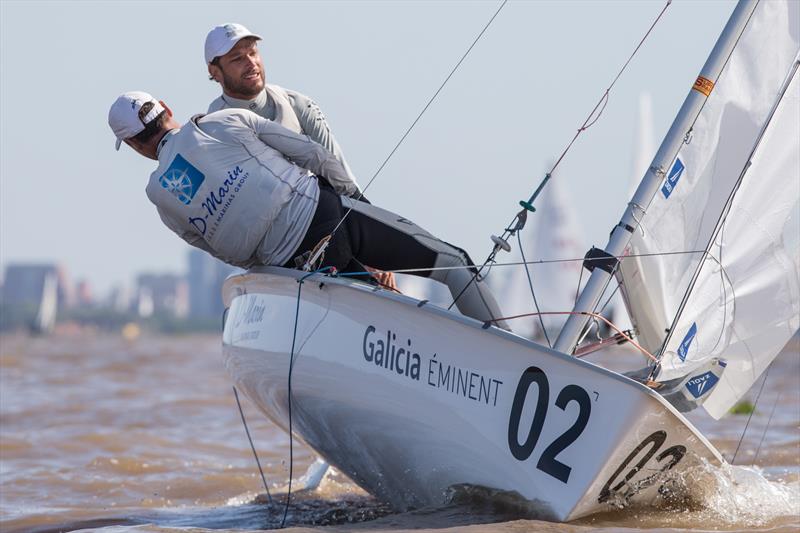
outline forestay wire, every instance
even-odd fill
[[[517,213],[505,229],[501,237],[491,237],[495,244],[487,258],[468,283],[455,299],[457,301],[464,293],[469,285],[479,279],[483,270],[489,265],[493,264],[497,254],[501,249],[510,250],[507,239],[523,229],[527,219],[528,212],[536,212],[533,204],[552,176],[555,170],[567,154],[580,135],[599,120],[609,100],[611,91],[646,40],[671,4],[673,0],[667,0],[662,9],[607,88],[568,144],[527,201],[523,200],[518,203],[524,208]]]
[[[470,45],[439,87],[431,97],[417,116],[378,168],[356,199],[361,200],[367,190],[375,180],[401,145],[411,132],[457,70],[475,46],[485,33],[506,4],[508,0],[503,0],[501,4]],[[328,241],[339,229],[353,209],[349,207],[345,213],[331,232],[329,236]],[[321,253],[327,245],[327,242],[323,245]],[[307,265],[314,264],[310,259]]]

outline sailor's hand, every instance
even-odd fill
[[[382,286],[387,289],[399,292],[394,274],[391,272],[386,272],[370,267],[366,267],[370,273],[378,282]]]

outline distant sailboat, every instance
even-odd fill
[[[632,197],[636,190],[641,178],[646,172],[656,153],[653,128],[654,121],[653,119],[652,98],[649,92],[643,92],[639,95],[632,146],[631,170],[628,197]],[[620,330],[631,330],[633,327],[621,293],[617,292],[610,302],[610,319]]]
[[[46,272],[43,278],[41,296],[37,312],[30,329],[37,334],[46,334],[52,332],[55,326],[58,302],[58,280],[55,272]]]
[[[498,301],[506,316],[511,316],[535,312],[535,307],[529,283],[528,273],[540,312],[568,312],[573,308],[581,275],[582,261],[561,261],[582,258],[587,247],[585,238],[573,203],[569,202],[570,197],[559,178],[555,175],[542,194],[535,216],[528,221],[525,231],[519,233],[523,251],[519,251],[519,242],[511,241],[512,252],[504,257],[504,262],[521,263],[524,257],[527,262],[546,261],[540,264],[529,264],[527,274],[524,266],[496,267],[488,279],[498,294]],[[542,322],[552,341],[565,321],[565,315],[546,315],[532,316],[512,320],[510,324],[514,332],[526,338],[544,340],[545,336],[541,329]]]

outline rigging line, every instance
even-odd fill
[[[481,272],[489,265],[489,270],[495,265],[509,265],[520,264],[519,262],[515,263],[506,263],[504,264],[496,263],[494,259],[498,250],[497,244],[482,265],[476,269],[471,279],[458,294],[448,308],[451,309],[465,292],[469,286],[477,280],[481,279]],[[686,252],[670,252],[662,253],[615,256],[618,260],[627,257],[639,257],[682,254],[691,253],[705,253],[705,251],[690,251]],[[574,258],[576,259],[556,260],[547,260],[530,262],[530,264],[539,264],[578,261],[586,261],[586,258]],[[459,268],[465,267],[441,267],[425,270],[439,270]],[[603,294],[606,290],[613,277],[613,275],[606,280]],[[396,270],[392,272],[399,273],[407,272],[410,270],[407,269],[403,270]],[[474,265],[467,268],[476,268]],[[411,269],[415,271],[421,269]]]
[[[719,276],[723,294],[723,308],[722,321],[718,336],[714,346],[709,350],[713,353],[717,348],[722,340],[725,330],[725,326],[728,314],[728,288],[725,283],[726,279],[729,283],[732,296],[730,300],[732,306],[735,305],[736,296],[733,283],[728,276],[726,269],[722,266],[723,258],[723,244],[725,240],[725,231],[726,227],[724,223],[720,233],[720,238],[718,247],[719,261],[710,252],[708,256],[715,260],[720,268]],[[735,308],[734,310],[732,314],[735,314]]]
[[[573,304],[573,309],[579,297],[580,291],[580,286],[582,282],[583,272],[584,268],[580,268],[578,284],[577,283],[575,294],[575,298]],[[584,339],[589,332],[594,322],[588,322],[582,334],[579,338],[578,342],[576,343],[576,347],[581,344]]]
[[[758,446],[753,460],[752,465],[756,465],[755,464],[757,460],[764,440],[772,421],[774,413],[781,397],[782,393],[779,393],[777,396],[772,408],[765,428]]]
[[[585,261],[585,258],[569,258],[567,259],[541,260],[533,261],[520,261],[501,263],[493,262],[491,266],[498,266],[502,267],[511,266],[536,265]],[[416,272],[441,271],[464,269],[471,269],[477,267],[470,265],[463,266],[437,267],[412,268],[406,269],[381,270],[384,272],[407,274],[412,274]],[[638,254],[632,254],[620,256],[609,256],[621,259],[639,257],[653,257],[688,254],[703,254],[706,252],[698,249],[691,251],[669,252]],[[350,277],[358,275],[370,274],[366,270],[362,272],[338,272],[335,276],[342,277]],[[322,269],[317,272],[321,272],[327,269]]]
[[[301,298],[301,290],[305,279],[311,275],[311,272],[298,280],[298,288],[295,319],[294,324],[287,382],[288,423],[289,443],[289,472],[288,487],[283,516],[281,522],[281,529],[285,526],[290,501],[292,484],[293,468],[293,444],[292,421],[292,379],[294,359],[294,355],[299,317],[299,310]]]
[[[772,367],[772,363],[771,362],[768,368],[763,379],[751,411],[749,415],[745,426],[741,436],[739,440],[735,451],[731,461],[732,466],[735,462],[736,456],[737,456],[741,445],[743,441],[751,421],[756,409],[754,408],[757,406],[762,393],[769,374]]]
[[[575,293],[575,297],[573,302],[573,306],[577,303],[578,297],[579,299],[580,288],[582,281],[583,272],[584,268],[580,268],[578,284],[577,284]]]
[[[456,296],[451,304],[447,308],[449,311],[455,305],[461,297],[472,284],[477,280],[481,279],[481,273],[484,268],[486,268],[487,264],[492,264],[495,262],[487,259],[479,269],[474,265],[466,265],[467,268],[475,269],[471,278],[464,286],[461,290]],[[460,268],[465,268],[463,267],[457,267]],[[488,267],[491,269],[491,266]]]
[[[540,310],[533,286],[529,269],[527,263],[525,263],[525,271],[533,300],[537,313],[541,328],[547,342],[548,347],[552,349],[552,344],[549,338]],[[518,246],[524,263],[525,259],[520,233],[522,232],[517,232]]]
[[[702,257],[696,271],[695,275],[698,279],[705,260],[711,260],[716,263],[720,270],[720,283],[722,287],[723,295],[723,320],[717,340],[714,347],[709,350],[711,354],[716,349],[723,335],[728,312],[728,299],[727,294],[729,286],[732,297],[730,301],[735,303],[736,295],[733,282],[725,267],[722,263],[722,250],[720,245],[720,257],[719,259],[709,252],[704,252],[704,257]],[[696,280],[693,280],[687,290],[681,303],[674,319],[660,348],[658,363],[663,358],[666,352],[666,347],[671,339],[680,318],[691,293]],[[660,366],[656,365],[651,369],[650,379],[654,379]],[[745,347],[750,350],[749,346],[745,343]],[[725,283],[727,280],[727,287]]]
[[[475,46],[484,34],[506,4],[508,0],[503,0],[501,4],[453,68],[439,87],[420,112],[376,171],[355,200],[359,200],[363,197],[365,192],[378,176],[390,159],[398,149],[428,109]],[[353,208],[349,208],[338,223],[331,232],[331,235],[335,234],[344,221],[349,215]]]
[[[795,61],[787,73],[763,125],[756,138],[746,161],[732,189],[720,214],[715,227],[704,250],[705,258],[710,257],[715,260],[728,278],[727,273],[720,263],[710,252],[721,232],[724,232],[724,228],[731,211],[733,202],[751,166],[753,157],[760,146],[764,136],[772,121],[779,105],[784,98],[794,76],[800,65],[800,61]],[[704,262],[702,259],[696,268],[687,290],[682,299],[661,349],[662,353],[670,339],[675,328],[684,311],[691,293],[700,276]],[[726,66],[733,52],[733,48],[725,62]],[[755,12],[754,9],[747,21],[747,25]],[[744,31],[744,29],[737,39],[737,44]],[[696,117],[695,121],[699,118],[702,108]],[[722,247],[722,241],[720,241],[720,256]]]
[[[737,37],[735,43],[731,48],[721,68],[717,77],[713,81],[715,87],[724,72],[731,57],[749,24],[757,8],[756,6],[751,12],[741,31]],[[706,105],[710,97],[706,97],[692,122],[689,127],[686,134],[690,135],[695,125]],[[680,149],[680,147],[672,159],[673,163],[677,156]],[[762,0],[755,0],[758,3]],[[671,168],[672,161],[670,165]]]
[[[601,116],[608,102],[611,90],[628,66],[670,5],[673,0],[668,0],[663,8],[624,64],[591,112],[562,153],[548,173],[552,174],[580,135],[584,131],[591,127]],[[594,116],[597,111],[597,117]]]
[[[685,135],[684,140],[670,159],[670,163],[667,168],[671,168],[674,162],[683,146],[691,136],[694,126],[702,113],[711,96],[705,98],[700,106]],[[755,13],[756,7],[751,12],[741,31],[737,37],[735,42],[731,48],[720,70],[718,75],[713,82],[715,88],[720,78],[724,72],[731,57]],[[643,208],[643,217],[655,197],[650,198],[645,210]],[[640,231],[645,232],[639,223]],[[758,3],[762,0],[755,0]],[[641,206],[637,206],[641,210]]]
[[[601,296],[605,294],[612,280],[616,280],[617,284],[612,293],[600,309],[598,312],[598,307],[600,303],[600,298],[594,306],[593,311],[599,313],[601,313],[609,302],[620,286],[620,282],[615,275],[620,271],[622,261],[618,261],[613,268],[609,278],[606,283]]]
[[[565,311],[563,312],[543,312],[538,314],[551,315],[580,315],[592,317],[602,320],[604,322],[645,355],[654,361],[656,361],[655,355],[653,355],[637,343],[628,335],[609,320],[601,315],[592,312],[572,311]],[[503,317],[487,321],[490,322],[495,322],[501,320],[505,320],[506,321],[535,315],[538,313],[525,313],[511,316]]]
[[[272,505],[273,501],[262,468],[247,425],[236,387],[232,386],[239,411],[251,449],[255,458],[262,481],[268,497],[269,504]]]
[[[603,305],[598,312],[601,313],[605,310],[606,306],[610,303],[611,300],[620,288],[622,284],[618,281],[616,286],[609,297]]]

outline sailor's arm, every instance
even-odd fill
[[[337,193],[350,196],[359,192],[358,185],[345,166],[330,152],[321,145],[315,142],[306,135],[297,134],[275,122],[267,120],[253,113],[246,113],[246,118],[261,141],[280,152],[298,165],[326,178]]]
[[[341,162],[350,178],[355,182],[356,180],[345,158],[341,149],[332,133],[326,118],[318,104],[310,98],[300,93],[290,90],[286,90],[288,96],[302,129],[310,138],[324,147],[330,152]]]

